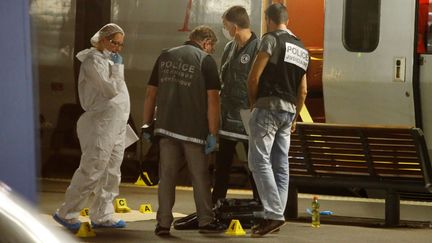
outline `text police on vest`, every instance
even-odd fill
[[[161,64],[161,68],[164,68],[177,70],[185,72],[188,72],[192,74],[196,71],[195,70],[196,67],[192,65],[186,63],[169,61],[162,61]]]

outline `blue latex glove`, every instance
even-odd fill
[[[211,134],[209,134],[206,139],[205,149],[205,153],[206,155],[211,153],[212,152],[216,150],[217,144],[216,137]]]
[[[150,132],[151,130],[149,125],[147,124],[145,124],[141,127],[142,131],[142,136],[145,140],[150,141],[151,141],[151,138],[152,136]]]
[[[147,132],[143,132],[143,134],[142,135],[145,140],[150,141],[151,135],[151,134]]]
[[[122,56],[118,53],[112,53],[111,56],[111,60],[116,64],[122,64],[123,60]]]
[[[334,213],[333,212],[328,210],[323,210],[325,211],[320,211],[320,215],[333,215]]]
[[[320,211],[320,215],[331,215],[335,214],[333,212],[328,210],[323,210],[325,211]],[[309,215],[312,215],[312,210],[309,208],[307,208],[306,211]]]

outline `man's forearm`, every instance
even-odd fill
[[[154,113],[156,102],[157,87],[149,85],[148,87],[147,85],[146,95],[144,104],[144,108],[143,123],[145,124],[149,124],[153,121]]]
[[[251,109],[254,105],[256,101],[258,90],[258,80],[255,79],[251,77],[249,77],[248,82],[248,91],[249,105]]]
[[[258,86],[261,75],[265,68],[268,62],[270,57],[268,53],[264,52],[259,52],[254,62],[248,78],[248,91],[249,105],[252,109],[256,101],[258,93]]]
[[[295,118],[296,120],[300,113],[300,112],[304,105],[306,99],[306,95],[301,95],[303,96],[298,96],[297,98],[296,113]]]
[[[295,120],[299,115],[301,110],[305,103],[306,98],[307,94],[307,82],[306,75],[304,75],[301,82],[297,92],[296,111]]]
[[[217,90],[207,90],[208,102],[207,116],[208,120],[209,133],[213,135],[217,135],[219,127],[220,115],[220,104],[219,91]]]

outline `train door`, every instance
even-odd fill
[[[422,54],[421,58],[420,75],[420,81],[422,113],[423,125],[423,131],[425,135],[430,157],[432,156],[432,54]]]
[[[419,8],[419,12],[422,16],[419,17],[420,21],[423,17],[423,27],[427,29],[423,40],[426,47],[424,51],[420,56],[420,73],[419,77],[420,87],[420,93],[422,114],[423,126],[423,131],[425,135],[428,148],[429,148],[429,155],[432,156],[432,0],[421,0]]]
[[[323,84],[326,121],[330,123],[397,125],[416,126],[416,90],[413,86],[415,69],[414,65],[415,61],[416,1],[398,0],[327,0],[325,4],[325,19]]]

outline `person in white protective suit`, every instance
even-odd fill
[[[93,227],[123,228],[127,225],[123,220],[115,219],[113,206],[112,202],[119,192],[119,185],[121,178],[121,173],[120,169],[125,148],[125,133],[130,110],[130,102],[129,95],[124,78],[124,67],[122,63],[122,58],[118,53],[123,48],[124,32],[118,25],[111,23],[102,27],[91,39],[92,48],[81,51],[77,54],[77,58],[82,62],[80,70],[78,85],[79,98],[84,111],[77,123],[77,131],[82,153],[80,165],[74,174],[70,184],[65,194],[65,201],[52,217],[59,223],[70,230],[78,230],[81,223],[78,218],[80,211],[89,203],[90,219]],[[88,202],[90,197],[92,201]]]

